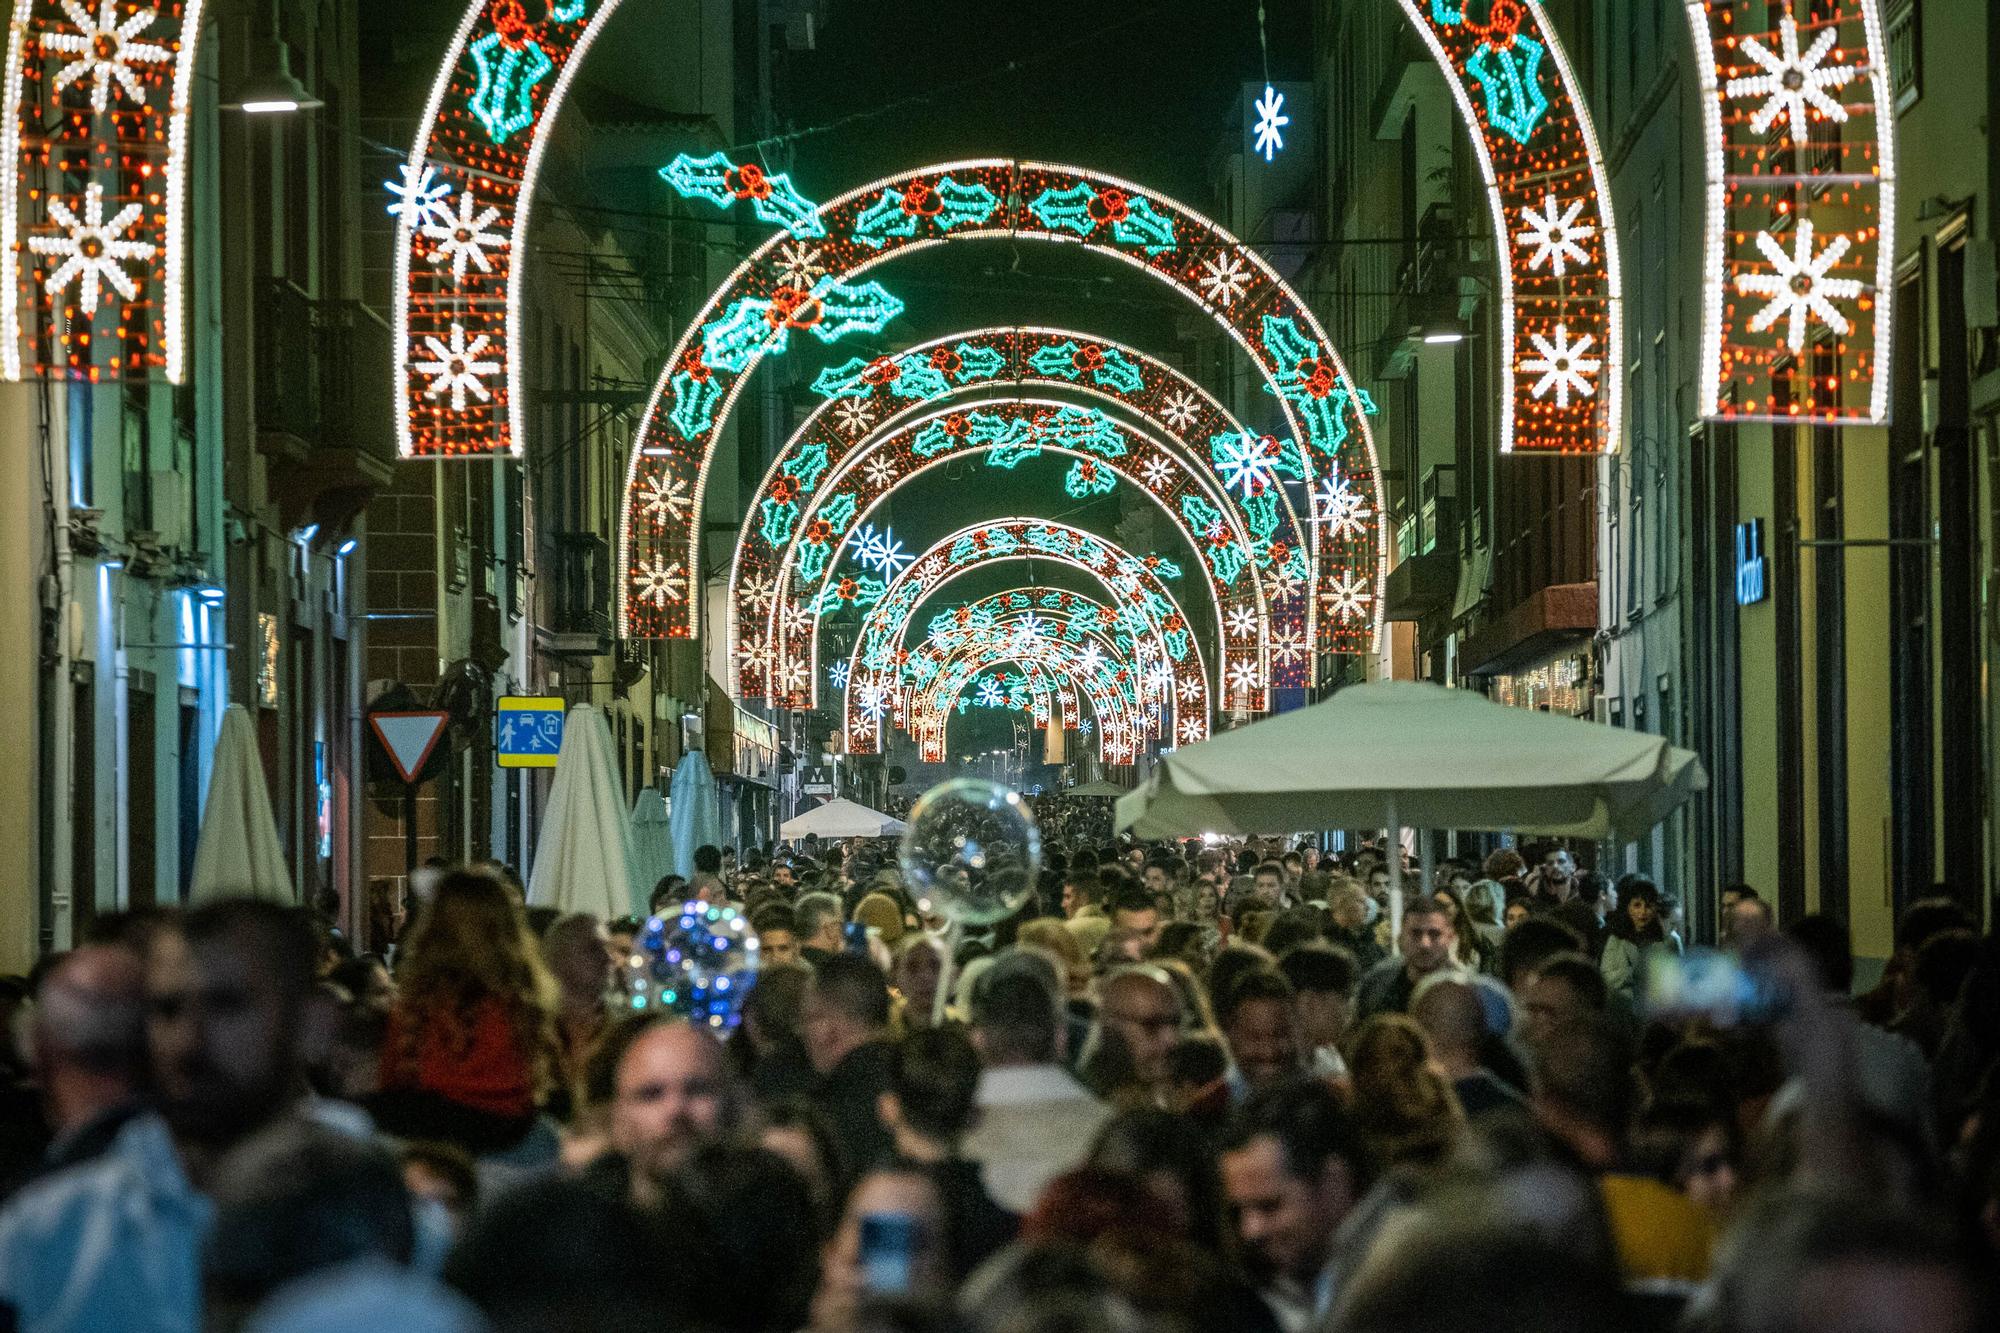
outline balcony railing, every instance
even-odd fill
[[[317,299],[285,279],[270,279],[261,290],[256,331],[256,412],[260,436],[287,436],[308,448],[349,448],[392,463],[395,457],[390,378],[390,329],[381,317],[358,301]]]

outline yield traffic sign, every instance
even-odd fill
[[[444,733],[449,720],[449,714],[441,711],[413,711],[409,712],[375,712],[367,715],[371,728],[406,784],[415,784],[427,760]]]

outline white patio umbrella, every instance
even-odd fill
[[[779,830],[781,839],[793,840],[812,835],[833,839],[900,835],[908,829],[906,823],[846,799],[833,799],[784,823]]]
[[[665,798],[656,788],[648,787],[641,790],[633,807],[630,819],[636,881],[635,889],[649,897],[653,886],[673,869],[673,848],[668,808]],[[635,911],[645,908],[643,902]]]
[[[630,831],[607,722],[601,711],[590,705],[577,705],[568,710],[554,778],[543,814],[528,885],[528,904],[586,913],[608,920],[633,911],[636,881]]]
[[[210,784],[192,868],[189,901],[204,902],[225,897],[250,896],[295,904],[296,895],[277,835],[252,719],[242,704],[232,704],[225,710],[213,756]]]
[[[716,782],[705,755],[700,751],[688,751],[677,766],[670,784],[670,822],[673,873],[688,877],[693,874],[694,850],[703,845],[721,846],[722,841],[721,822]]]
[[[1178,749],[1165,757],[1139,789],[1117,801],[1115,823],[1146,837],[1201,832],[1257,834],[1316,828],[1381,828],[1395,841],[1403,828],[1481,830],[1625,841],[1641,835],[1708,784],[1698,757],[1655,735],[1497,704],[1475,693],[1416,682],[1382,681],[1343,689],[1329,700]],[[1400,858],[1391,857],[1393,918],[1400,918]]]

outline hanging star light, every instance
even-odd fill
[[[437,168],[426,162],[415,169],[408,163],[401,163],[398,168],[401,175],[400,181],[385,181],[384,185],[396,199],[385,210],[404,224],[420,232],[426,223],[447,223],[452,215],[444,203],[452,193],[450,185],[437,181]]]

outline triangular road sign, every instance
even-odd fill
[[[379,712],[367,714],[370,725],[405,782],[414,784],[425,763],[444,732],[449,720],[449,714],[441,711]]]

